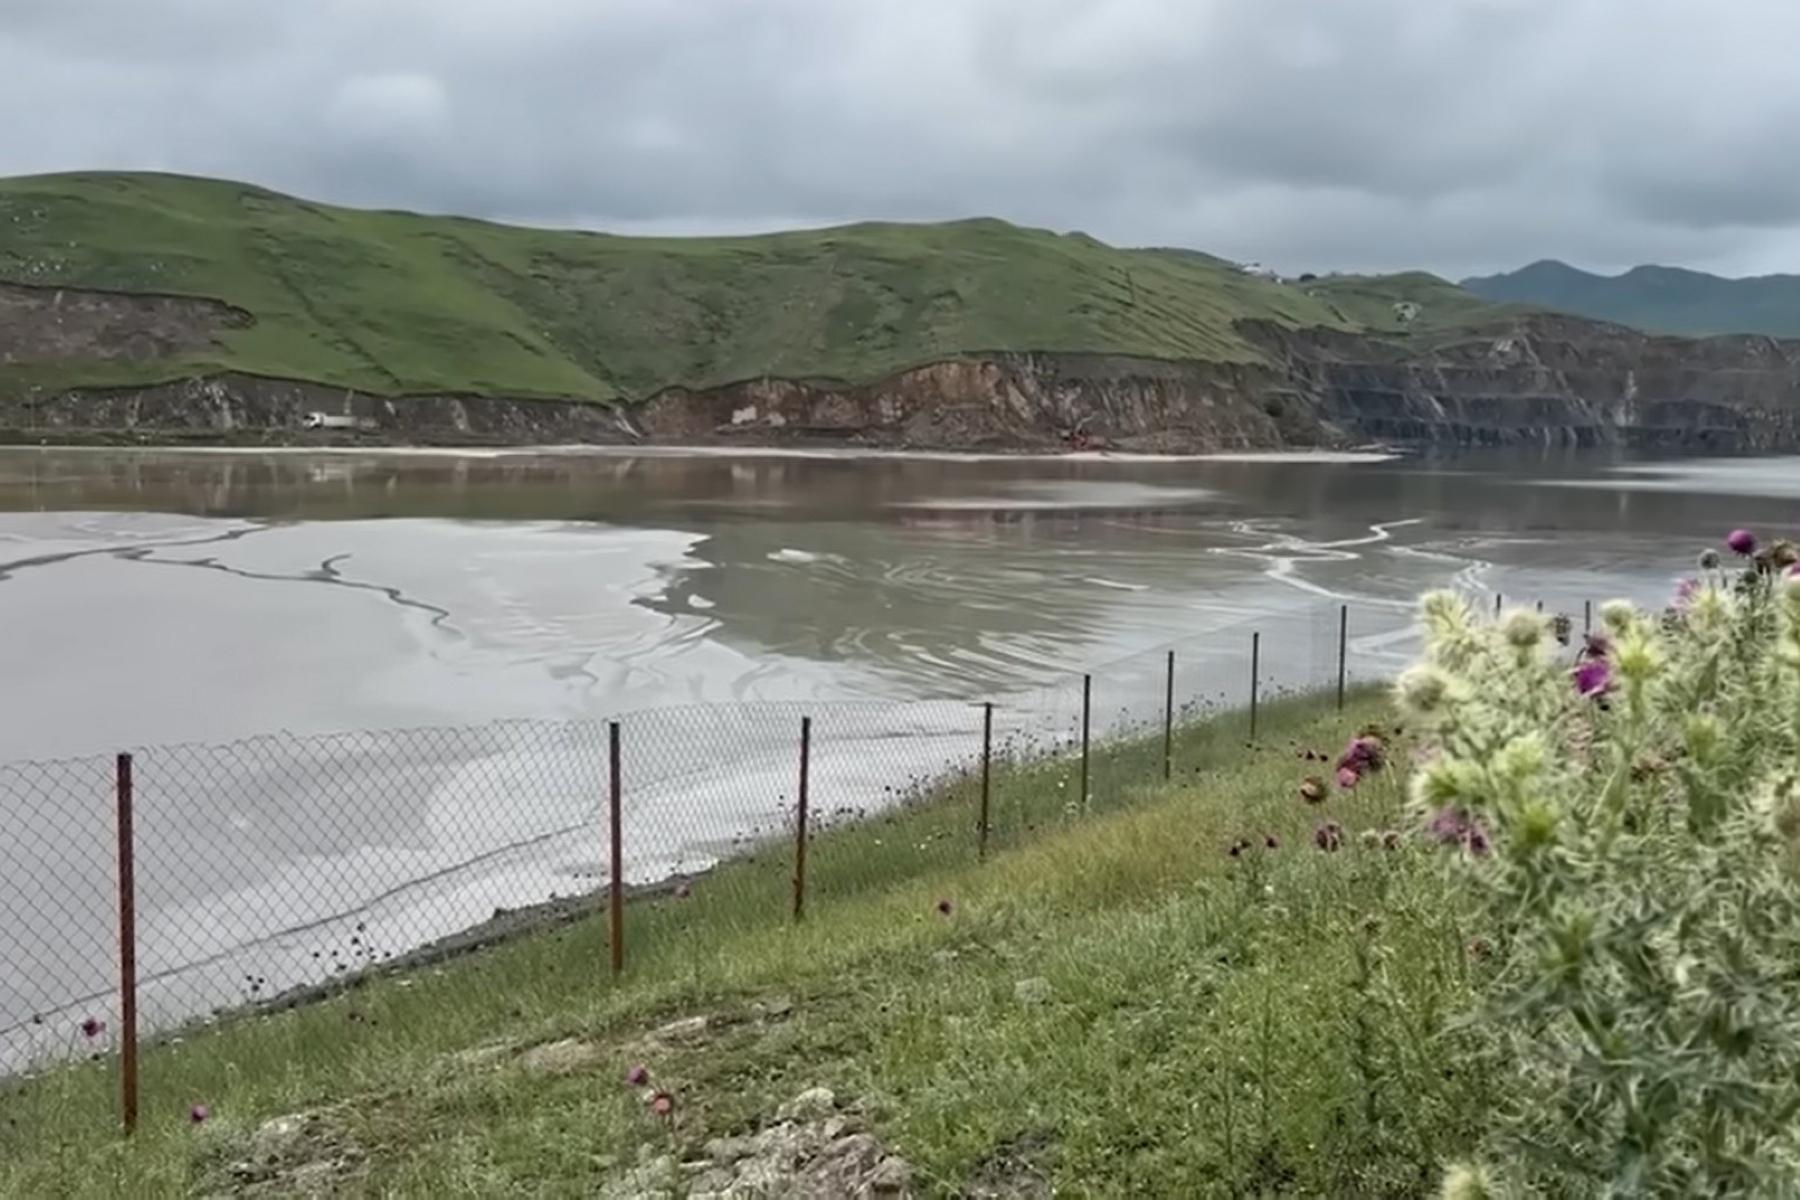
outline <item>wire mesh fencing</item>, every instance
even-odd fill
[[[596,910],[614,893],[681,892],[704,876],[713,910],[760,929],[933,870],[973,863],[1067,823],[1130,803],[1145,787],[1207,769],[1225,741],[1251,740],[1258,706],[1390,675],[1409,650],[1408,614],[1351,610],[1336,602],[1257,612],[1193,638],[993,699],[700,705],[549,721],[303,737],[276,735],[223,744],[137,748],[123,795],[118,757],[0,764],[0,1076],[68,1056],[114,1052],[122,1030],[121,920],[134,923],[136,1024],[149,1035],[247,1009],[302,1002],[372,969],[418,963]],[[121,804],[129,807],[135,834],[121,847]],[[124,848],[136,886],[120,889]]]

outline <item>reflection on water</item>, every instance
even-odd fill
[[[608,454],[435,455],[106,452],[43,449],[0,452],[0,612],[16,636],[0,652],[7,678],[41,681],[0,708],[0,749],[8,758],[170,737],[216,738],[262,731],[581,714],[627,706],[745,697],[972,695],[1013,688],[1171,640],[1340,599],[1396,622],[1418,589],[1447,582],[1568,604],[1621,591],[1657,599],[1694,547],[1732,526],[1792,527],[1797,460],[1717,460],[1648,464],[1577,454],[1367,462],[789,458]]]

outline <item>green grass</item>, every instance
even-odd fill
[[[217,349],[168,361],[18,363],[0,366],[0,388],[146,382],[230,370],[317,381],[379,393],[442,390],[631,401],[673,385],[708,386],[766,376],[867,382],[909,367],[968,353],[999,351],[1099,352],[1182,360],[1257,361],[1261,354],[1233,325],[1252,317],[1290,326],[1392,329],[1390,283],[1377,279],[1301,287],[1248,277],[1221,260],[1194,252],[1116,249],[1080,234],[1063,235],[987,219],[918,225],[876,224],[738,238],[639,238],[510,227],[468,219],[346,209],[304,201],[243,184],[163,175],[114,173],[0,179],[0,280],[214,298],[252,312],[254,325],[221,333]],[[1439,280],[1433,283],[1463,306],[1477,303]]]
[[[1440,277],[1422,271],[1378,276],[1348,275],[1329,276],[1298,285],[1314,298],[1327,304],[1345,321],[1373,331],[1423,333],[1456,330],[1494,318],[1504,312]],[[1418,313],[1410,322],[1402,320],[1395,310],[1395,304],[1406,300],[1419,305]]]
[[[1174,783],[1164,784],[1155,740],[1100,754],[1088,812],[1072,802],[1073,764],[1059,759],[1001,773],[995,795],[996,842],[986,863],[974,860],[972,784],[886,818],[821,835],[812,846],[808,919],[797,926],[785,917],[790,864],[780,848],[697,881],[692,896],[631,905],[626,978],[608,981],[604,925],[593,920],[406,978],[387,978],[314,1008],[237,1022],[147,1053],[143,1128],[130,1142],[116,1137],[110,1064],[62,1069],[0,1098],[0,1195],[160,1195],[225,1190],[259,1123],[278,1114],[320,1109],[325,1158],[358,1148],[338,1185],[351,1194],[587,1195],[646,1151],[693,1156],[708,1137],[752,1132],[804,1087],[826,1085],[860,1105],[877,1136],[913,1163],[925,1194],[953,1195],[998,1174],[1037,1174],[1076,1195],[1417,1194],[1467,1145],[1491,1088],[1476,1064],[1449,1055],[1436,1030],[1470,992],[1463,937],[1423,849],[1368,849],[1356,835],[1397,821],[1397,769],[1313,811],[1296,799],[1301,748],[1331,749],[1385,706],[1365,693],[1341,717],[1315,699],[1271,705],[1258,746],[1245,745],[1240,713],[1182,730]],[[531,1074],[516,1062],[523,1046],[574,1036],[597,1048],[593,1061],[565,1075]],[[672,1126],[653,1118],[620,1078],[640,1058],[679,1105]],[[710,1019],[702,1035],[646,1049],[646,1030],[694,1014]],[[1347,847],[1330,855],[1309,844],[1315,821],[1328,814],[1350,829]],[[1281,847],[1228,857],[1232,839],[1273,833]],[[1049,1002],[1021,1004],[1016,983],[1046,979]],[[185,1118],[191,1103],[209,1103],[216,1116],[198,1131]]]

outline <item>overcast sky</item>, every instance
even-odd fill
[[[1454,276],[1555,256],[1599,270],[1654,260],[1738,273],[1800,270],[1800,0],[623,0],[0,0],[0,173],[137,167],[234,177],[330,201],[629,231],[742,231],[870,218],[934,219],[983,214],[1135,244],[1185,245],[1294,270],[1428,268]]]

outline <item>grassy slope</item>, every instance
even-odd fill
[[[1245,316],[1301,326],[1392,328],[1383,282],[1367,280],[1335,306],[1299,287],[1247,277],[1220,260],[1194,252],[1115,249],[1089,238],[978,220],[932,225],[869,225],[741,238],[646,239],[509,227],[465,219],[336,208],[229,182],[144,174],[86,174],[0,179],[0,280],[215,297],[251,311],[254,327],[225,333],[217,352],[149,364],[34,364],[0,367],[0,386],[141,382],[230,368],[389,393],[435,389],[630,400],[673,384],[710,385],[767,375],[864,381],[958,353],[993,350],[1110,352],[1176,359],[1249,361],[1258,353],[1232,329]]]
[[[783,1099],[820,1083],[863,1105],[877,1134],[914,1163],[927,1194],[953,1193],[1017,1157],[1081,1194],[1417,1194],[1466,1143],[1490,1094],[1478,1067],[1432,1040],[1436,1019],[1468,998],[1463,942],[1424,851],[1363,848],[1354,831],[1387,826],[1400,803],[1397,771],[1311,811],[1295,799],[1298,746],[1332,747],[1384,705],[1363,695],[1342,718],[1312,700],[1274,705],[1259,749],[1244,746],[1240,715],[1184,730],[1177,745],[1178,783],[1162,784],[1157,746],[1107,752],[1095,769],[1096,816],[1071,823],[1062,817],[1072,766],[1059,762],[1002,776],[996,797],[997,852],[974,862],[967,789],[942,804],[820,838],[811,857],[812,903],[800,927],[783,917],[789,867],[782,853],[699,880],[691,898],[634,905],[627,920],[630,968],[622,985],[606,981],[604,928],[592,921],[405,980],[385,980],[312,1009],[232,1025],[147,1056],[144,1128],[128,1145],[111,1134],[110,1078],[99,1065],[55,1073],[0,1101],[0,1195],[172,1194],[221,1186],[262,1120],[327,1105],[325,1155],[353,1142],[367,1156],[345,1190],[405,1194],[587,1194],[643,1148],[693,1157],[707,1137],[754,1131]],[[532,1074],[516,1064],[519,1047],[571,1036],[599,1047],[596,1060],[567,1075]],[[672,1129],[651,1117],[620,1077],[639,1058],[678,1100]],[[701,1037],[645,1050],[644,1030],[697,1013],[713,1021]],[[1324,854],[1308,843],[1320,815],[1335,816],[1353,831],[1346,850]],[[1271,833],[1283,844],[1233,860],[1223,850],[1236,835]],[[1050,983],[1049,1003],[1020,1004],[1014,984],[1038,976]],[[185,1120],[191,1102],[212,1104],[216,1117],[197,1132]],[[494,1058],[456,1054],[498,1043]]]
[[[1455,329],[1497,314],[1494,307],[1440,277],[1424,272],[1406,272],[1383,276],[1340,275],[1322,278],[1299,286],[1330,307],[1347,322],[1375,331],[1414,330],[1427,333]],[[1402,321],[1393,309],[1397,301],[1412,301],[1420,306],[1418,314],[1411,323]]]

